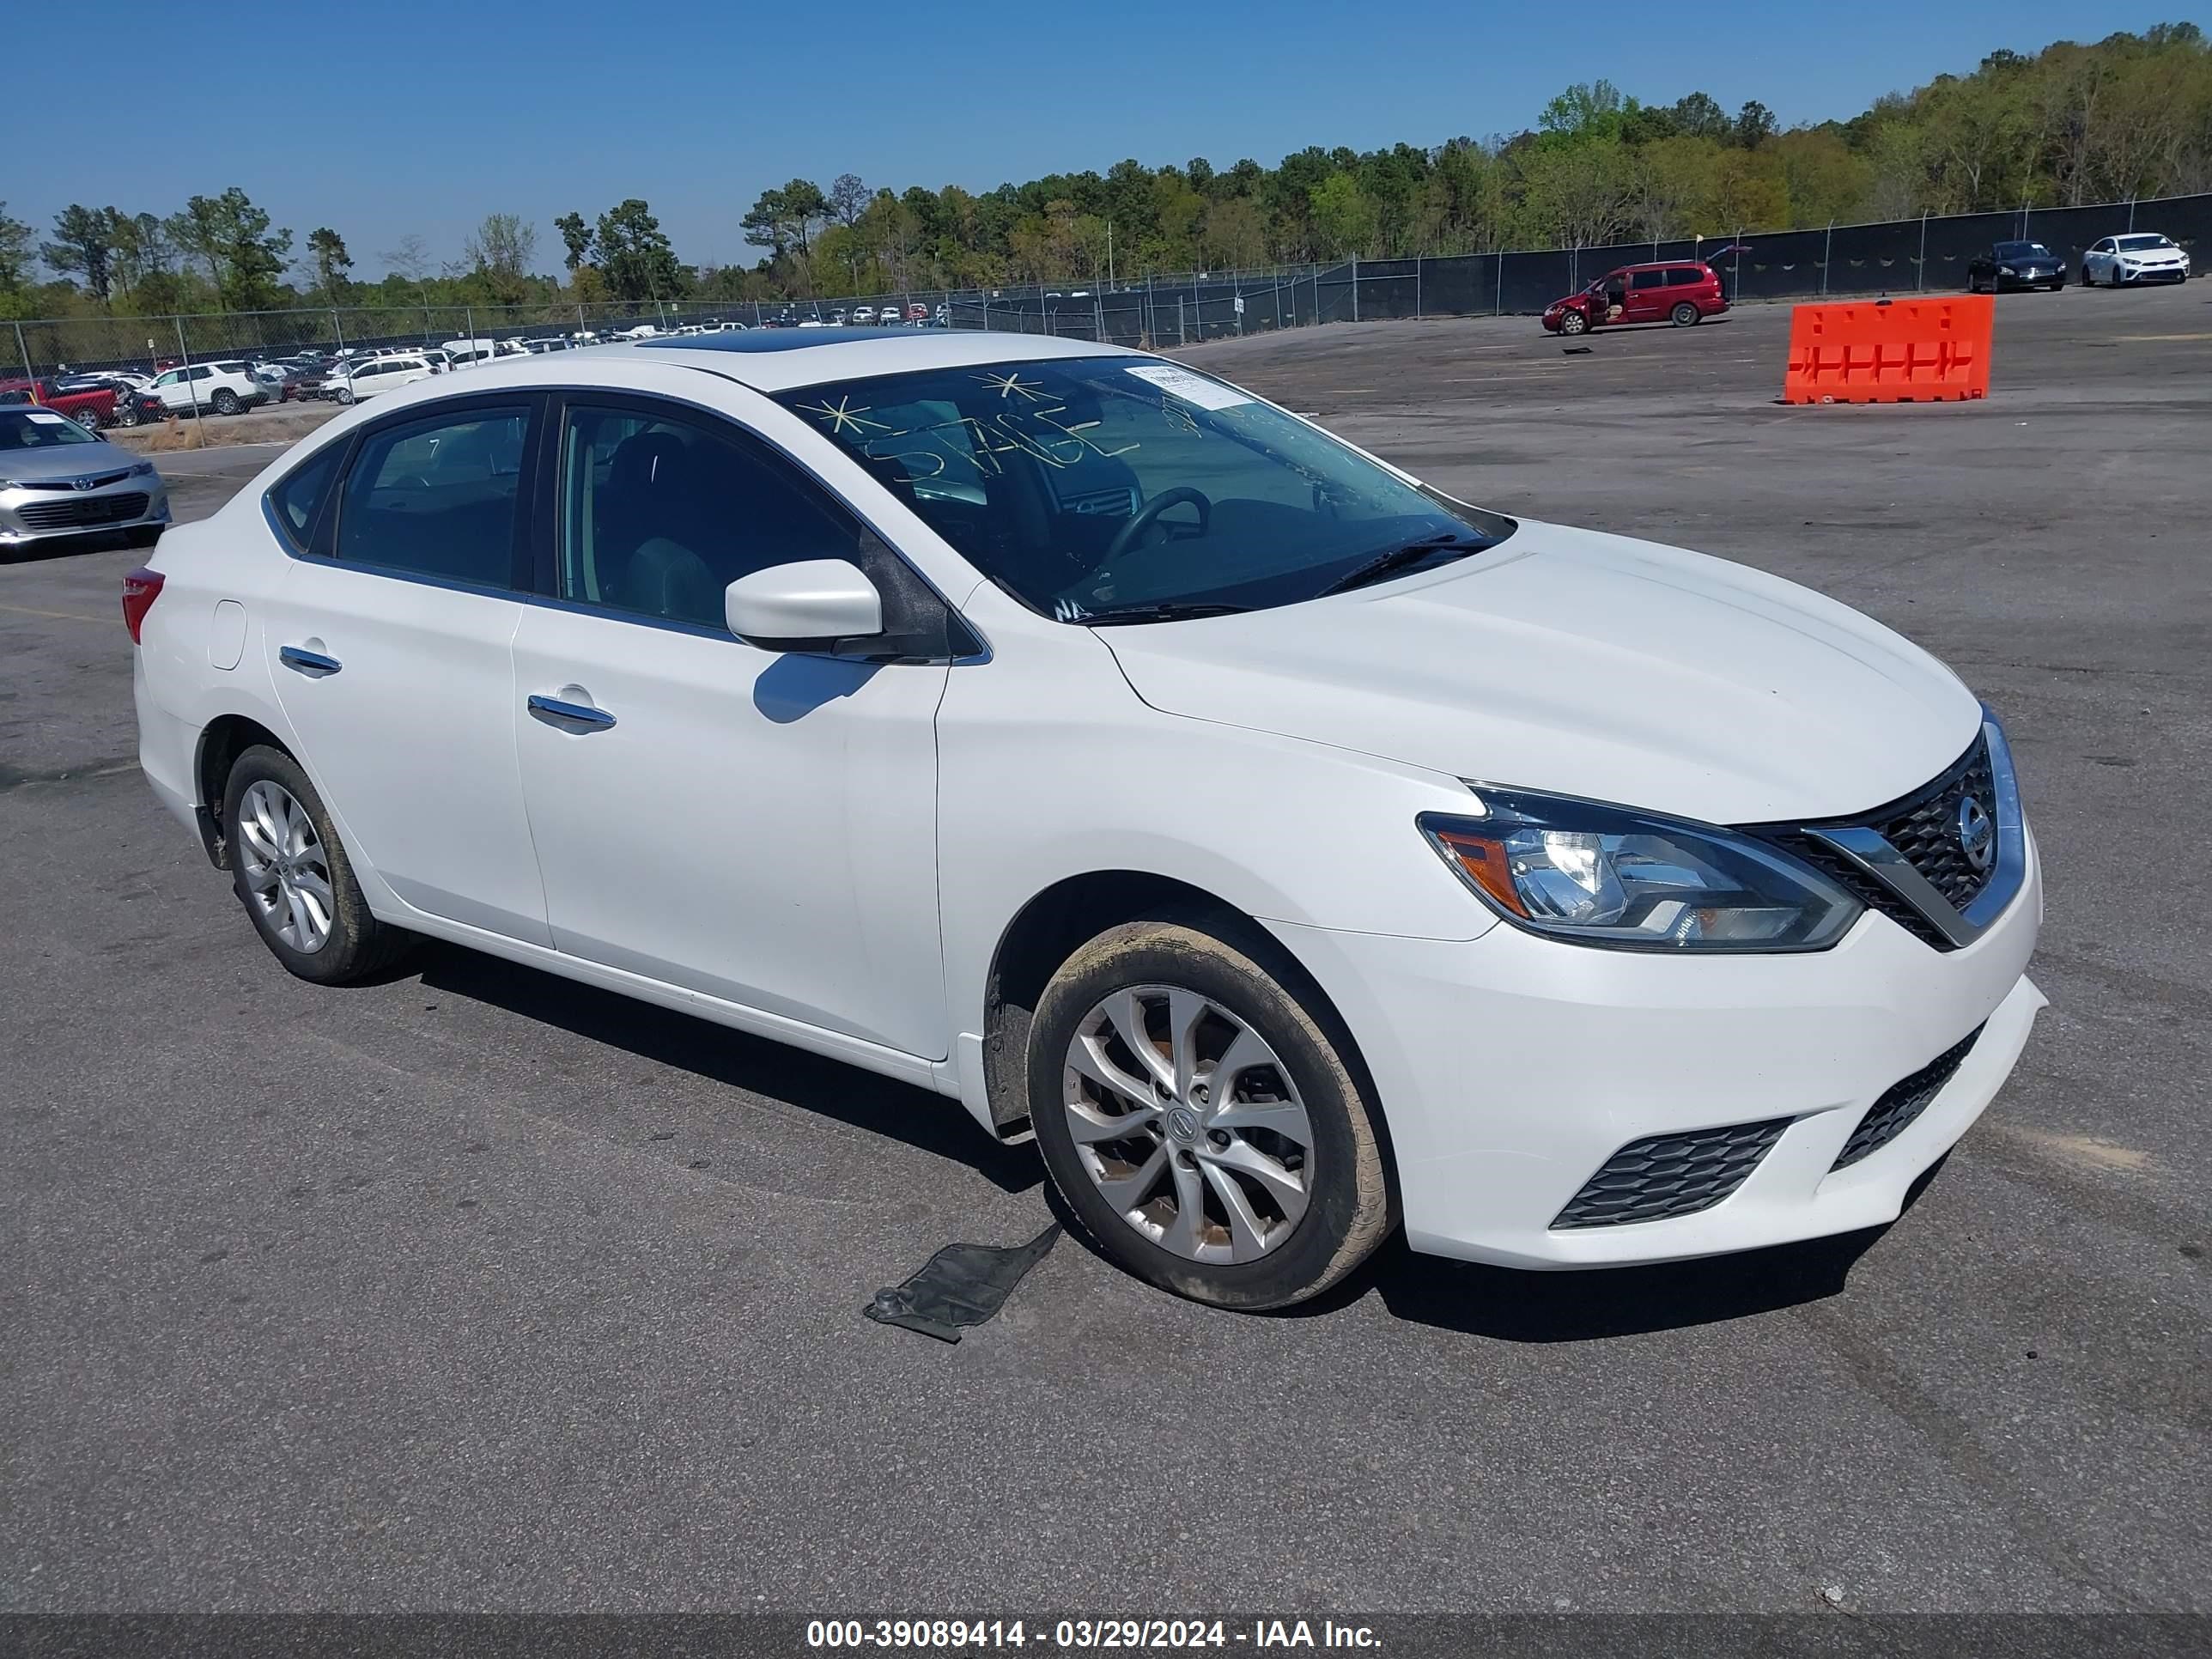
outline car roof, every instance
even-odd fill
[[[1147,355],[1104,343],[1022,334],[970,331],[905,331],[825,328],[804,331],[750,330],[712,336],[658,338],[607,349],[652,352],[726,376],[759,391],[773,392],[835,380],[936,368],[970,367],[1042,359]]]

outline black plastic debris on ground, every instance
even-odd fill
[[[960,1341],[963,1328],[980,1325],[994,1317],[1021,1279],[1048,1253],[1062,1229],[1055,1221],[1027,1243],[1009,1248],[954,1243],[939,1250],[922,1268],[899,1285],[881,1290],[863,1310],[870,1319],[921,1333],[950,1344]]]

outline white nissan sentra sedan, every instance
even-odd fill
[[[1230,384],[1148,354],[1016,335],[754,331],[495,364],[394,392],[305,440],[207,521],[175,529],[125,588],[145,776],[202,842],[277,960],[320,983],[363,975],[428,935],[783,1041],[936,1091],[1003,1139],[1034,1133],[1053,1178],[1106,1252],[1159,1285],[1228,1308],[1280,1306],[1328,1287],[1401,1224],[1414,1249],[1527,1267],[1580,1267],[1698,1256],[1881,1224],[1999,1090],[2044,1000],[2025,974],[2041,917],[2039,869],[2002,726],[1948,668],[1885,627],[1787,581],[1696,554],[1472,507]]]

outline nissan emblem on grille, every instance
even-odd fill
[[[1970,865],[1978,872],[1987,872],[1993,859],[1996,842],[1994,821],[1978,798],[1971,793],[1961,795],[1956,811],[1956,825],[1960,848]]]

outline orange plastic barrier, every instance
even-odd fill
[[[1944,298],[1802,305],[1794,307],[1783,402],[1789,404],[1942,401],[1984,398],[1988,394],[1995,301],[1989,295]]]

